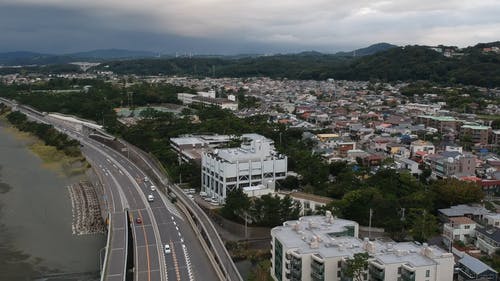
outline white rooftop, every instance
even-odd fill
[[[212,154],[228,162],[233,163],[245,161],[254,161],[262,159],[264,160],[273,157],[276,153],[274,148],[274,144],[272,140],[258,134],[244,134],[241,138],[245,140],[241,147],[235,148],[217,149]]]
[[[368,251],[375,261],[384,264],[403,263],[415,267],[431,265],[437,264],[432,258],[438,258],[444,256],[449,257],[451,254],[435,246],[420,245],[413,242],[395,243],[389,243],[376,240],[374,241],[363,240],[356,237],[344,236],[335,237],[340,233],[345,231],[348,226],[357,226],[357,222],[332,217],[322,216],[309,216],[303,217],[296,221],[287,221],[281,226],[272,229],[272,234],[283,244],[284,248],[290,249],[299,254],[313,254],[322,258],[343,257],[352,257],[355,253],[366,252]]]

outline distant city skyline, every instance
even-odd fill
[[[381,1],[355,0],[346,2],[338,0],[275,0],[271,1],[191,0],[147,0],[141,1],[91,0],[87,1],[65,0],[0,0],[0,23],[3,38],[0,42],[0,52],[21,50],[57,54],[111,48],[152,51],[162,53],[232,54],[251,53],[287,53],[313,50],[329,53],[352,50],[380,42],[385,42],[398,45],[452,45],[463,47],[482,42],[500,41],[500,4],[495,0],[474,1],[468,0],[445,0],[437,2],[432,0],[417,0]]]

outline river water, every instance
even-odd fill
[[[5,124],[0,121],[0,281],[31,280],[55,273],[94,272],[99,271],[99,252],[105,245],[105,235],[76,236],[72,234],[71,224],[72,220],[72,211],[67,186],[81,179],[81,177],[66,177],[57,172],[43,167],[41,160],[27,148],[28,141],[19,139],[7,130]],[[60,277],[56,280],[74,280],[67,277]]]

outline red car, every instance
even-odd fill
[[[136,223],[139,224],[143,223],[142,222],[142,219],[139,217],[136,218]]]

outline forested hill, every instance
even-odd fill
[[[419,80],[426,80],[442,83],[473,85],[489,87],[500,87],[500,54],[492,51],[486,53],[483,48],[500,47],[500,42],[480,43],[475,46],[463,49],[441,46],[441,53],[424,46],[414,46],[396,47],[392,45],[383,43],[374,45],[367,48],[356,50],[356,55],[352,52],[332,54],[324,54],[312,51],[295,54],[266,56],[220,57],[213,57],[149,58],[125,60],[121,59],[104,62],[89,71],[112,71],[119,74],[154,75],[186,75],[204,77],[244,77],[265,76],[273,78],[304,79],[324,80],[328,78],[352,80],[412,81]],[[21,68],[0,67],[0,74],[18,73],[22,71],[29,73],[35,72],[48,73],[76,72],[81,70],[75,65],[54,64],[45,66],[33,66]],[[449,57],[444,55],[444,50],[452,50]],[[16,54],[21,59],[31,54]]]
[[[457,83],[490,87],[496,87],[500,86],[500,54],[490,53],[483,53],[481,48],[468,48],[462,51],[457,51],[454,57],[446,57],[442,54],[428,48],[420,46],[406,46],[408,47],[395,48],[369,56],[362,57],[351,62],[348,67],[341,69],[335,69],[333,73],[338,79],[356,79],[363,80],[378,79],[386,81],[428,80],[437,82],[448,83]]]
[[[372,55],[360,57],[354,57],[335,55],[330,55],[313,52],[291,55],[280,55],[235,59],[213,58],[188,58],[154,59],[108,62],[97,69],[112,71],[119,74],[154,75],[158,74],[173,75],[189,75],[215,77],[236,77],[267,76],[275,78],[304,79],[316,79],[321,80],[329,78],[352,80],[369,80],[374,79],[386,81],[403,81],[426,80],[444,83],[458,83],[490,87],[500,87],[500,54],[492,53],[484,53],[480,47],[472,47],[462,50],[455,50],[456,55],[449,57],[423,46],[394,47]]]

